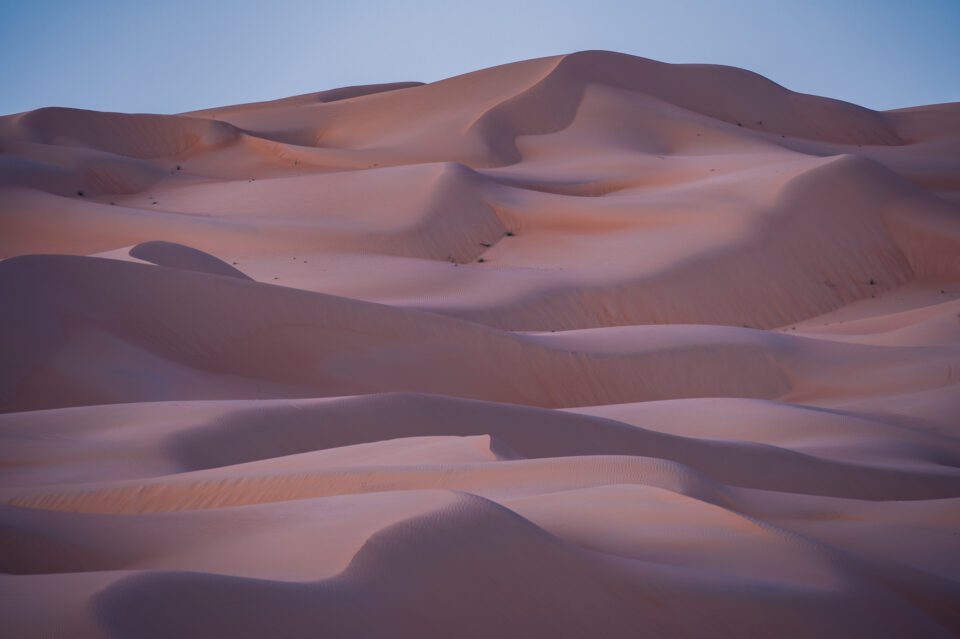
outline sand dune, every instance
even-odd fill
[[[53,108],[0,117],[0,616],[4,636],[139,637],[202,636],[462,637],[951,637],[960,630],[960,104],[932,105],[886,112],[794,92],[746,70],[706,65],[671,65],[609,52],[584,52],[505,65],[435,82],[357,86],[178,115],[124,114]]]

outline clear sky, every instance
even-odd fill
[[[614,50],[665,61],[728,64],[756,71],[794,90],[839,98],[877,109],[960,100],[960,0],[620,0],[476,0],[472,2],[449,0],[0,0],[0,115],[53,105],[118,111],[172,113],[199,108],[277,98],[347,85],[410,80],[431,81],[481,68],[517,60],[588,49]]]

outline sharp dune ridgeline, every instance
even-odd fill
[[[105,113],[54,107],[0,117],[0,632],[10,637],[758,637],[953,637],[960,634],[960,103],[878,112],[828,98],[799,94],[748,71],[709,65],[672,65],[610,52],[592,51],[513,63],[435,82],[361,86],[176,115]]]

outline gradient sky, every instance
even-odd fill
[[[409,80],[431,81],[481,68],[517,60],[588,49],[609,49],[665,61],[728,64],[756,71],[794,90],[839,98],[877,109],[960,100],[960,0],[752,0],[568,1],[340,0],[335,2],[298,0],[0,0],[0,115],[53,105],[117,111],[172,113],[207,107],[277,98],[347,85]]]

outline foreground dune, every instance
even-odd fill
[[[437,82],[356,87],[171,116],[49,108],[0,118],[0,629],[15,637],[451,637],[948,637],[960,634],[960,106],[952,103],[885,112],[793,92],[744,70],[700,65],[669,65],[604,51],[514,63]]]

